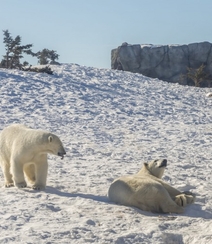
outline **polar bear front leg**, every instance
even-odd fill
[[[176,213],[178,214],[183,213],[184,209],[180,205],[176,204],[170,196],[168,192],[163,188],[162,188],[158,191],[158,195],[156,195],[156,199],[158,199],[159,205],[159,209],[161,209],[163,213]]]
[[[48,168],[47,157],[46,155],[42,155],[44,156],[40,158],[40,161],[35,163],[35,182],[32,186],[32,187],[34,190],[38,190],[45,189],[46,185],[47,176]]]
[[[23,188],[27,186],[26,182],[24,177],[23,166],[19,161],[15,160],[11,160],[11,171],[13,178],[14,183],[16,187],[21,188]]]

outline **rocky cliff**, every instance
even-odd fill
[[[136,73],[140,73],[146,76],[154,78],[158,78],[165,81],[183,84],[186,85],[196,85],[194,77],[199,75],[199,79],[200,86],[210,86],[212,74],[212,44],[208,42],[203,42],[199,43],[194,43],[187,45],[173,45],[159,46],[148,44],[150,45],[131,45],[124,43],[117,48],[111,51],[111,69],[117,69]],[[197,74],[200,67],[202,67],[201,74]],[[189,72],[193,74],[193,79],[191,74],[189,77]]]

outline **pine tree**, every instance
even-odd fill
[[[205,71],[205,65],[203,64],[196,69],[192,68],[189,68],[188,66],[187,71],[187,77],[192,80],[193,80],[194,83],[196,87],[200,87],[202,82],[205,80],[206,80],[210,77],[209,76]]]
[[[6,55],[3,56],[3,60],[1,62],[1,67],[11,69],[15,68],[19,68],[20,69],[23,65],[20,61],[23,57],[23,55],[21,54],[25,53],[29,55],[36,56],[36,54],[32,52],[31,47],[33,46],[32,44],[22,45],[21,44],[21,38],[18,34],[14,40],[11,36],[8,30],[5,30],[3,31],[4,35],[4,42],[6,51]]]
[[[56,52],[57,51],[51,50],[49,53],[49,59],[53,62],[55,62],[55,60],[58,60],[59,56]]]
[[[46,49],[46,48],[41,51],[37,53],[38,61],[39,64],[43,65],[48,64],[52,61],[53,62],[55,62],[55,60],[58,60],[59,56],[56,52],[57,51]]]
[[[8,31],[9,30],[2,31],[4,32],[4,39],[3,43],[5,43],[6,55],[2,57],[4,57],[4,58],[1,63],[1,66],[2,64],[5,68],[9,68],[9,61],[11,57],[9,56],[11,52],[12,47],[13,39]]]
[[[0,63],[0,68],[14,69],[13,68],[23,69],[24,66],[29,65],[25,60],[22,64],[20,61],[23,57],[23,54],[32,55],[30,56],[36,57],[38,58],[38,62],[39,64],[43,64],[45,65],[51,63],[56,63],[56,61],[59,57],[59,55],[55,52],[57,51],[46,49],[46,48],[41,51],[34,53],[31,49],[33,45],[32,44],[22,45],[21,44],[21,38],[18,34],[14,40],[8,30],[3,30],[4,37],[4,41],[3,42],[5,45],[6,54],[4,55],[2,60]]]

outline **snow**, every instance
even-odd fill
[[[0,243],[64,243],[99,243],[103,244],[113,243],[117,244],[130,243],[176,243],[203,244],[212,242],[212,151],[211,147],[212,133],[212,114],[211,109],[212,99],[205,95],[211,92],[210,88],[201,88],[181,86],[127,72],[93,68],[72,64],[64,64],[60,66],[51,66],[55,75],[0,69],[0,99],[1,103],[0,130],[12,123],[23,123],[34,128],[46,129],[58,135],[63,142],[67,152],[66,157],[62,160],[58,157],[49,154],[49,168],[47,186],[46,191],[35,191],[29,188],[21,189],[3,187],[3,174],[0,170],[1,187],[0,192]],[[196,203],[185,208],[184,214],[155,214],[124,206],[113,204],[107,197],[107,191],[112,181],[119,176],[136,173],[141,167],[143,163],[158,158],[168,158],[168,167],[163,178],[168,183],[183,191],[188,190],[194,192],[197,196]]]

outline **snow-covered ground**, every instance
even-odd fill
[[[51,131],[59,136],[63,142],[68,155],[62,160],[58,157],[49,155],[49,169],[47,187],[45,191],[35,191],[30,189],[4,188],[2,171],[0,171],[1,186],[0,191],[0,243],[63,243],[97,243],[104,244],[113,243],[117,244],[132,243],[168,243],[203,244],[212,243],[212,98],[205,96],[211,92],[210,88],[200,88],[181,86],[177,84],[171,84],[155,79],[148,78],[139,74],[80,66],[75,64],[66,64],[59,66],[51,66],[55,74],[51,76],[47,74],[0,69],[0,130],[11,123],[23,123],[34,128],[39,128]],[[117,205],[109,201],[107,197],[107,191],[113,179],[122,175],[136,173],[141,167],[144,162],[159,158],[168,158],[168,167],[163,179],[182,191],[187,190],[194,192],[197,196],[196,203],[185,208],[185,213],[180,215],[175,214],[161,215],[141,211],[135,208]]]

